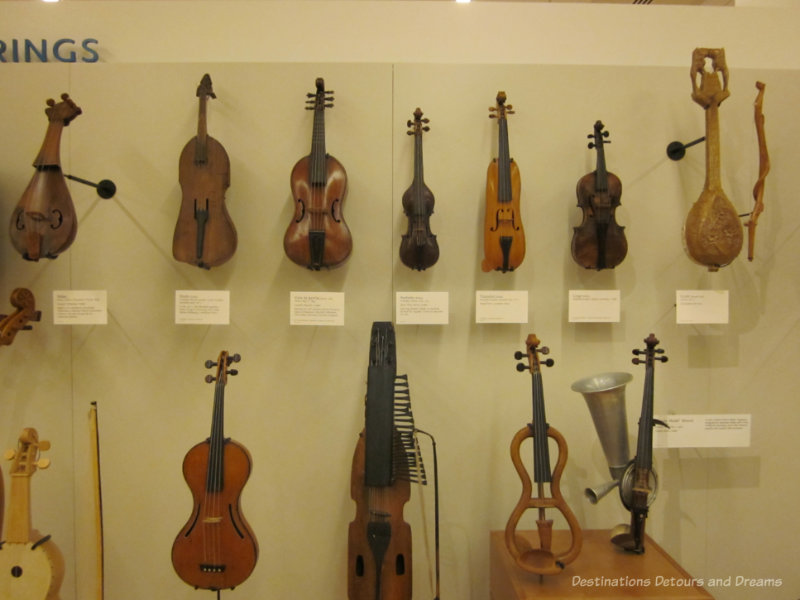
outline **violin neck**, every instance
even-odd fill
[[[314,186],[324,186],[327,179],[325,136],[324,108],[318,108],[314,110],[314,118],[312,136],[310,175],[310,183]]]
[[[596,166],[595,189],[596,193],[604,193],[608,192],[608,178],[604,150],[604,144],[602,138],[599,143],[596,144],[597,156]]]
[[[30,474],[15,474],[11,473],[11,479],[10,494],[8,506],[7,528],[5,538],[5,542],[23,544],[30,541],[31,528],[30,501]]]
[[[511,184],[509,143],[507,123],[506,118],[499,118],[499,125],[498,172],[498,202],[505,203],[510,203],[512,199]]]
[[[217,381],[215,388],[214,405],[213,410],[211,434],[209,440],[210,445],[206,481],[206,490],[209,492],[219,492],[223,490],[224,468],[224,446],[225,442],[224,433],[224,392],[225,386],[224,382]]]
[[[197,136],[195,148],[195,164],[207,164],[207,96],[203,93],[199,98],[199,106],[198,117]]]
[[[706,133],[706,142],[705,146],[706,154],[706,176],[705,189],[717,189],[721,188],[720,163],[720,141],[719,118],[719,103],[713,102],[705,109]]]
[[[423,164],[423,159],[422,136],[420,132],[415,135],[414,160],[414,184],[420,185],[424,181]]]
[[[637,452],[635,460],[635,465],[637,469],[645,469],[649,471],[652,467],[653,414],[654,410],[653,406],[654,402],[654,367],[650,358],[646,366],[645,379],[642,407],[639,424],[637,446]]]
[[[37,168],[60,166],[60,144],[63,127],[63,121],[59,120],[49,121],[42,145],[38,154],[34,161],[33,166]]]
[[[531,425],[533,434],[534,481],[539,483],[552,481],[552,475],[550,465],[548,437],[547,432],[548,426],[546,420],[543,389],[541,371],[537,370],[532,373],[532,391],[533,421]]]

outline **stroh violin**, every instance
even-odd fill
[[[691,208],[684,223],[684,241],[686,252],[693,261],[715,271],[731,262],[739,255],[743,242],[743,230],[739,215],[722,188],[720,172],[720,151],[719,106],[730,94],[728,87],[728,72],[723,49],[696,48],[693,53],[690,74],[692,81],[692,99],[704,109],[706,129],[706,177],[704,187],[698,199]],[[705,70],[707,58],[711,63],[711,71]]]
[[[199,108],[197,134],[183,147],[179,162],[179,179],[183,197],[173,237],[173,255],[176,260],[207,269],[223,264],[231,258],[236,251],[238,239],[236,230],[225,203],[225,192],[230,184],[230,161],[224,147],[215,139],[207,134],[207,98],[216,98],[209,75],[205,73],[197,89]]]
[[[31,527],[30,495],[30,483],[32,475],[39,469],[46,469],[50,463],[49,459],[41,457],[41,452],[50,449],[50,442],[39,439],[35,428],[25,428],[20,435],[16,449],[6,451],[5,458],[14,460],[10,472],[11,484],[5,540],[0,545],[0,598],[18,600],[57,600],[64,573],[64,559],[49,535],[42,535]]]
[[[521,179],[519,169],[515,161],[510,157],[509,150],[507,115],[514,114],[511,104],[506,105],[506,95],[504,91],[499,91],[496,98],[496,106],[489,108],[490,113],[489,117],[498,121],[499,129],[498,157],[491,162],[487,172],[485,221],[484,226],[484,258],[481,265],[483,271],[499,270],[504,273],[516,269],[525,257],[525,239],[520,210]]]
[[[620,205],[621,189],[621,182],[617,176],[606,169],[604,145],[610,143],[608,139],[609,133],[599,119],[594,125],[594,132],[587,137],[594,140],[587,147],[596,149],[597,155],[596,170],[583,176],[578,182],[576,191],[578,199],[578,206],[583,210],[583,219],[581,225],[574,228],[571,248],[573,259],[583,268],[600,270],[615,267],[622,262],[627,253],[627,243],[623,227],[617,224],[615,218],[615,210]]]
[[[216,367],[216,376],[206,375],[207,383],[215,382],[214,405],[210,437],[189,450],[183,462],[183,473],[193,497],[193,507],[190,518],[175,539],[172,550],[172,564],[182,580],[196,588],[219,590],[236,587],[248,578],[255,566],[258,554],[258,544],[241,510],[240,503],[241,492],[250,474],[252,462],[250,454],[244,446],[225,436],[223,431],[224,411],[224,392],[228,376],[239,373],[230,365],[240,360],[240,355],[222,351],[216,363],[210,360],[206,361],[206,368]]]
[[[435,264],[439,257],[439,249],[436,237],[430,230],[430,217],[434,209],[434,195],[424,182],[423,176],[422,133],[429,131],[429,118],[423,118],[421,109],[417,108],[413,114],[414,120],[408,120],[407,124],[409,128],[408,135],[414,136],[414,178],[411,186],[407,189],[402,198],[404,212],[408,219],[408,228],[407,233],[403,234],[400,249],[400,257],[403,263],[410,268],[421,271]]]
[[[60,103],[48,98],[45,113],[48,119],[48,125],[40,151],[33,163],[35,170],[34,174],[11,216],[9,229],[11,241],[14,247],[26,260],[37,261],[41,258],[55,258],[70,246],[75,238],[77,230],[77,219],[72,201],[60,163],[60,144],[63,128],[83,112],[67,94],[63,92]]]
[[[333,107],[333,91],[325,90],[324,79],[316,78],[316,93],[307,93],[306,109],[314,111],[311,153],[297,161],[289,178],[295,205],[295,211],[284,237],[285,254],[294,262],[313,270],[339,266],[345,262],[352,250],[352,237],[343,215],[343,204],[347,189],[347,176],[344,168],[338,160],[325,152],[324,109]]]
[[[16,288],[12,293],[10,297],[10,302],[18,310],[8,315],[0,315],[0,346],[5,345],[9,345],[13,342],[18,331],[23,330],[31,330],[32,326],[27,324],[30,321],[39,321],[41,318],[41,311],[35,309],[35,298],[32,292],[25,288]],[[0,510],[0,518],[2,513]]]
[[[533,422],[518,431],[512,440],[510,449],[512,462],[522,482],[522,494],[507,523],[505,531],[505,544],[517,564],[524,570],[541,575],[558,574],[579,555],[582,545],[582,531],[573,513],[565,501],[560,490],[560,480],[568,455],[567,444],[562,434],[548,424],[546,419],[541,371],[542,364],[549,367],[554,364],[552,358],[540,363],[539,354],[549,355],[549,347],[539,347],[540,342],[534,333],[526,338],[526,352],[515,352],[515,358],[519,360],[527,357],[527,364],[517,363],[517,370],[521,372],[528,370],[532,377],[532,396]],[[571,541],[569,548],[552,549],[553,520],[546,518],[546,509],[558,509],[569,526]],[[523,513],[529,509],[536,509],[538,516],[536,523],[540,547],[535,548],[524,538],[515,532]],[[533,481],[523,463],[520,450],[522,442],[529,437],[533,440]],[[557,443],[558,455],[555,467],[551,470],[548,438],[552,438]],[[545,486],[546,482],[550,484],[549,496]],[[533,488],[533,482],[537,484],[535,494]]]

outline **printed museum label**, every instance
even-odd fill
[[[449,292],[396,292],[396,324],[445,325],[449,323]]]
[[[729,320],[729,290],[676,290],[676,324],[727,324]]]
[[[569,322],[589,322],[616,323],[620,321],[620,290],[569,290]]]
[[[309,292],[291,291],[290,296],[290,325],[344,326],[344,316],[345,296],[343,292]]]
[[[528,291],[497,291],[477,290],[476,295],[476,304],[475,319],[476,323],[528,323]]]
[[[83,324],[94,325],[107,325],[107,290],[53,290],[53,311],[55,325],[79,325]]]
[[[175,324],[226,325],[230,324],[230,290],[175,290]]]
[[[669,429],[657,424],[654,429],[653,440],[653,446],[659,448],[744,447],[750,447],[751,419],[751,414],[710,414],[706,415],[676,415],[654,416],[667,424]]]

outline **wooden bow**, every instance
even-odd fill
[[[754,116],[759,148],[759,176],[753,190],[754,206],[749,219],[745,224],[748,229],[748,260],[753,261],[754,252],[755,234],[758,218],[764,209],[763,199],[765,179],[770,170],[770,161],[766,142],[764,126],[764,117],[762,109],[765,86],[763,82],[757,81],[755,86],[759,90],[754,104]]]

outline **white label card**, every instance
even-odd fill
[[[729,290],[676,290],[676,324],[727,324],[729,320]]]
[[[528,291],[485,291],[477,290],[476,295],[476,323],[528,323]]]
[[[53,290],[54,325],[77,325],[81,324],[98,325],[107,325],[107,290]]]
[[[751,414],[713,414],[709,415],[676,415],[654,416],[667,424],[669,429],[657,424],[654,429],[653,446],[659,448],[691,448],[714,447],[749,447],[751,431]]]
[[[449,321],[449,292],[396,292],[396,324],[446,325]]]
[[[345,296],[343,292],[307,292],[291,291],[290,296],[290,325],[344,326],[344,314]]]
[[[230,321],[230,290],[175,290],[175,324],[228,325]]]
[[[569,322],[597,322],[616,323],[620,321],[620,290],[569,290]]]

